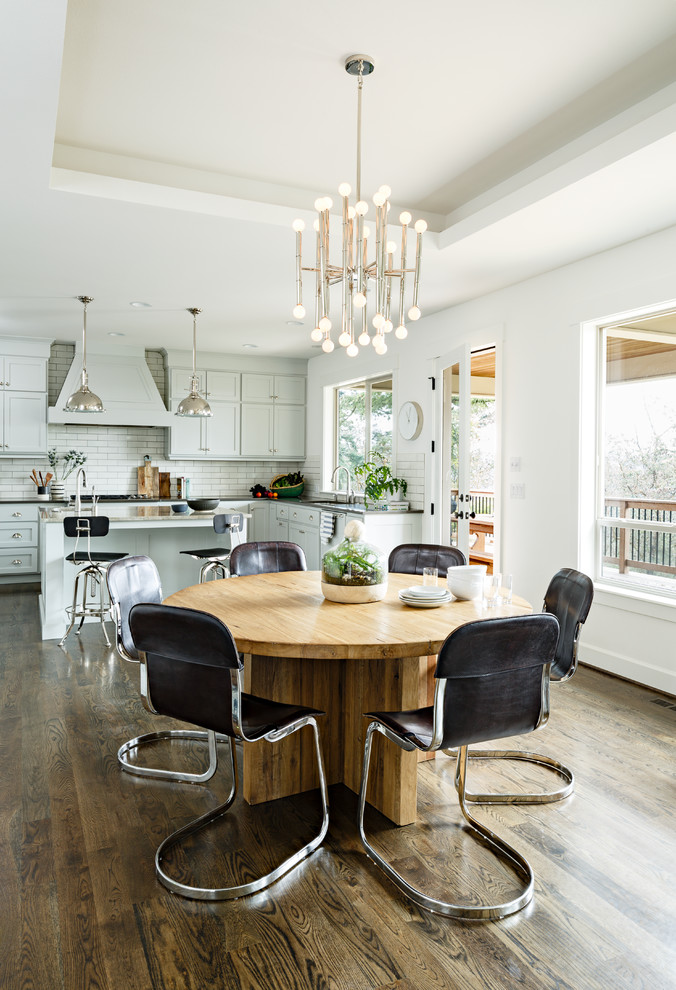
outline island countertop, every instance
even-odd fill
[[[215,511],[197,511],[189,510],[177,513],[172,510],[171,505],[107,502],[98,504],[95,515],[108,517],[112,527],[140,525],[147,526],[157,525],[178,527],[187,526],[205,526],[212,527],[215,514],[231,511],[241,511],[246,513],[249,502],[245,499],[222,502]],[[62,525],[65,518],[75,516],[75,506],[61,505],[57,508],[53,506],[41,506],[39,513],[41,522],[45,524],[57,524]],[[91,503],[82,507],[81,514],[86,516],[92,514]]]

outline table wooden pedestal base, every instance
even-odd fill
[[[328,784],[343,783],[357,794],[360,788],[365,734],[368,723],[362,713],[375,710],[406,710],[429,704],[429,658],[423,657],[320,660],[248,655],[245,659],[245,691],[282,702],[303,704],[327,712],[319,721]],[[274,745],[263,742],[244,747],[243,795],[249,803],[254,804],[300,792],[318,786],[311,732],[306,730]],[[404,751],[381,736],[375,735],[367,800],[398,825],[410,824],[416,820],[417,775],[418,753]]]

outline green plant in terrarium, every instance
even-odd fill
[[[387,562],[384,552],[362,540],[364,525],[354,519],[345,526],[345,539],[335,548],[326,552],[322,560],[322,581],[328,584],[347,586],[366,586],[383,584],[387,578]]]
[[[385,495],[394,495],[399,490],[404,498],[407,491],[407,481],[394,476],[388,464],[378,454],[372,454],[370,459],[356,466],[354,470],[356,478],[363,479],[365,503],[375,503],[383,499]]]

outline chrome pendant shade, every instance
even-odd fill
[[[101,399],[89,389],[86,365],[86,337],[87,315],[87,305],[93,301],[92,297],[84,296],[77,297],[84,307],[83,316],[83,355],[80,388],[69,397],[64,408],[67,412],[94,413],[100,413],[105,412]]]
[[[193,315],[193,337],[192,360],[192,374],[189,393],[180,403],[176,411],[176,416],[190,416],[209,417],[213,415],[212,411],[207,401],[199,395],[198,387],[199,381],[196,372],[196,320],[197,316],[202,310],[198,308],[189,308],[187,311]]]
[[[395,338],[404,339],[408,333],[405,321],[405,296],[407,276],[413,275],[412,301],[407,315],[411,322],[422,316],[418,305],[422,235],[428,226],[422,218],[415,223],[416,242],[414,268],[407,268],[407,234],[413,217],[405,210],[399,216],[401,230],[399,266],[395,267],[394,257],[400,245],[388,238],[387,220],[390,204],[391,188],[383,184],[374,196],[375,219],[375,259],[368,261],[368,240],[371,233],[364,220],[370,206],[361,199],[361,109],[363,78],[374,71],[373,59],[365,55],[352,55],[344,63],[348,74],[358,76],[356,206],[349,205],[351,186],[342,182],[337,189],[342,201],[342,258],[340,264],[330,263],[329,216],[334,203],[330,197],[320,197],[314,203],[319,216],[314,222],[316,245],[314,266],[304,267],[302,263],[302,232],[306,226],[302,219],[294,220],[293,227],[296,233],[296,305],[293,311],[294,318],[300,320],[306,315],[302,300],[302,272],[316,273],[315,326],[310,336],[326,353],[334,350],[329,313],[330,285],[340,283],[342,299],[341,329],[338,341],[350,357],[357,356],[359,349],[372,343],[375,351],[382,356],[387,350],[386,335],[394,330]],[[368,325],[367,302],[369,280],[374,284],[374,313],[371,323],[375,333],[371,336]],[[399,281],[398,307],[392,300],[392,288]]]

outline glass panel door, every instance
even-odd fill
[[[458,547],[469,560],[469,530],[471,506],[470,483],[469,435],[470,421],[470,352],[466,345],[446,356],[441,369],[443,410],[442,415],[442,460],[441,523],[438,542]]]

